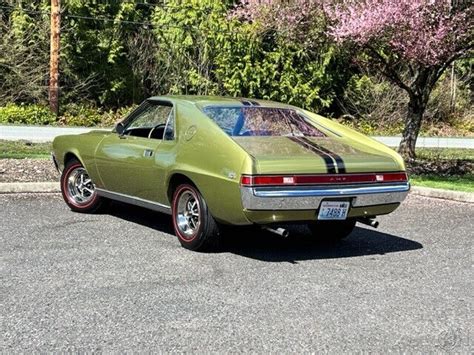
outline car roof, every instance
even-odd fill
[[[293,106],[287,105],[285,104],[267,100],[254,99],[235,97],[207,96],[183,95],[167,95],[165,96],[154,96],[149,98],[149,100],[157,100],[155,101],[163,100],[170,101],[176,103],[180,102],[193,104],[201,108],[208,106],[257,106],[272,107],[289,108],[293,108]]]

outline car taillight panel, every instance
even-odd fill
[[[242,175],[240,180],[241,186],[280,186],[309,185],[332,184],[372,183],[383,183],[404,182],[409,181],[406,172],[392,172],[390,173],[374,173],[352,174],[331,174],[309,175]]]

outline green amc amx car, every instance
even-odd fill
[[[61,173],[61,188],[64,199],[74,212],[96,212],[109,198],[171,214],[175,233],[183,246],[193,250],[200,250],[214,246],[219,241],[223,225],[256,225],[285,237],[288,233],[281,225],[292,223],[307,223],[315,238],[341,239],[351,233],[357,221],[375,226],[375,217],[394,211],[406,197],[410,187],[402,158],[394,151],[376,141],[328,119],[296,107],[269,101],[236,98],[181,96],[150,97],[111,131],[98,130],[78,135],[58,136],[53,143],[53,160]]]

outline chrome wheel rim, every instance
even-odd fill
[[[94,196],[95,192],[95,187],[86,170],[82,167],[78,167],[71,171],[68,178],[67,185],[68,193],[74,202],[78,204],[85,204],[92,200]]]
[[[194,192],[186,189],[179,197],[176,213],[176,223],[179,230],[183,236],[187,239],[192,239],[195,235],[199,228],[201,222],[200,213],[200,207],[198,199]]]

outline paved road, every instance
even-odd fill
[[[190,352],[271,352],[370,351],[449,352],[472,353],[473,225],[474,205],[410,196],[402,208],[389,217],[382,217],[379,231],[359,227],[345,242],[336,247],[313,244],[303,230],[294,231],[292,238],[285,241],[263,232],[248,232],[227,238],[223,251],[216,254],[202,254],[183,250],[170,232],[170,217],[115,203],[105,215],[82,215],[68,211],[59,195],[0,195],[1,281],[0,285],[1,305],[0,352],[63,351],[127,351],[152,350]]]
[[[47,142],[52,141],[57,135],[72,134],[76,134],[85,133],[91,130],[91,128],[85,128],[77,127],[73,128],[59,127],[23,126],[4,125],[0,125],[0,139],[11,140],[27,140],[33,142]],[[417,141],[417,147],[436,148],[459,148],[474,149],[474,138],[459,138],[437,137],[419,137]],[[398,147],[401,139],[400,137],[389,137],[375,136],[373,138],[391,147]]]
[[[418,137],[416,144],[416,147],[421,148],[453,148],[470,149],[474,149],[474,138],[440,137]],[[390,137],[374,136],[373,138],[390,147],[398,147],[401,141],[401,137]]]
[[[25,140],[37,143],[44,142],[50,142],[57,136],[61,135],[86,133],[92,130],[91,128],[77,127],[56,127],[40,126],[0,125],[0,139],[7,140]]]

